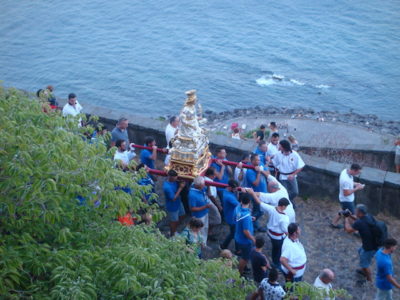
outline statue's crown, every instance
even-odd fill
[[[186,97],[188,97],[185,103],[187,106],[188,104],[191,105],[196,103],[197,96],[196,98],[196,90],[190,90],[184,93],[188,96]]]

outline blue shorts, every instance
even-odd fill
[[[252,244],[241,244],[235,241],[235,246],[238,256],[244,260],[248,261],[250,258],[250,253],[253,247]]]
[[[180,203],[178,210],[174,211],[168,211],[167,209],[167,216],[168,220],[172,222],[176,222],[179,221],[179,217],[185,215],[185,212],[184,207],[182,203]]]
[[[347,208],[354,216],[355,210],[354,202],[340,202],[342,210],[346,210]]]
[[[360,261],[360,268],[368,268],[371,264],[372,260],[376,253],[376,250],[365,251],[362,247],[358,250]]]

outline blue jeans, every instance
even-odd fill
[[[368,268],[371,264],[372,260],[376,253],[376,250],[365,251],[361,246],[358,251],[360,260],[360,268]]]
[[[227,249],[228,248],[230,243],[234,237],[235,233],[235,224],[228,224],[229,228],[229,232],[224,241],[221,245],[222,250],[223,249]]]
[[[286,188],[290,199],[293,205],[293,208],[296,209],[296,205],[294,199],[297,195],[298,197],[299,192],[297,180],[296,176],[293,180],[281,180],[281,184]]]
[[[392,289],[388,290],[383,290],[378,288],[377,291],[375,298],[375,300],[393,300]]]

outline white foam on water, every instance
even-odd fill
[[[290,82],[296,85],[303,86],[305,85],[305,83],[294,79],[290,79]]]
[[[269,86],[279,83],[276,80],[272,79],[272,76],[263,76],[261,77],[257,79],[256,78],[256,83],[261,86]]]
[[[319,85],[315,85],[316,88],[321,89],[327,89],[331,87],[328,85],[321,84]]]

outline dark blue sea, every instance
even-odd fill
[[[372,113],[384,119],[398,120],[400,115],[400,1],[344,0],[333,1],[301,0],[274,1],[178,0],[161,1],[115,0],[60,0],[30,1],[1,0],[0,5],[0,78],[5,86],[12,86],[33,91],[51,84],[55,86],[56,95],[65,98],[69,92],[75,92],[81,102],[157,116],[175,113],[180,109],[187,89],[197,89],[199,99],[205,109],[216,111],[260,105],[268,105],[292,107],[300,106],[317,110],[353,111],[365,114]]]

